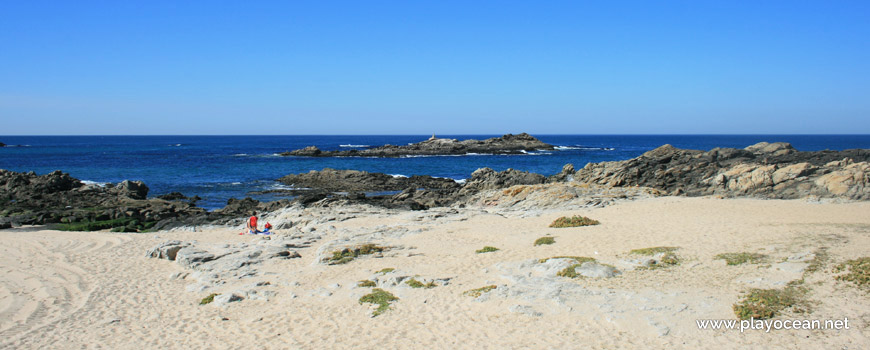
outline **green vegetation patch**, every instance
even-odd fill
[[[368,255],[385,251],[389,249],[388,247],[384,247],[373,244],[365,244],[352,248],[346,248],[339,251],[334,251],[332,257],[328,259],[327,263],[331,265],[344,264],[349,262],[362,255]]]
[[[81,221],[56,225],[58,230],[67,231],[97,231],[107,229],[112,229],[112,232],[141,232],[152,228],[157,223],[152,221],[142,222],[134,218],[125,217],[116,219],[95,221]]]
[[[752,289],[744,295],[742,300],[733,305],[733,310],[738,319],[745,320],[752,318],[757,319],[766,319],[774,317],[786,309],[791,308],[799,312],[806,311],[807,302],[804,298],[806,293],[806,289],[793,284],[781,289]]]
[[[539,259],[539,263],[544,263],[551,259],[570,259],[574,260],[579,264],[583,264],[581,263],[592,261],[596,261],[596,259],[590,257],[572,256],[554,256],[554,257]]]
[[[411,287],[414,288],[425,288],[427,289],[434,288],[436,285],[431,281],[425,284],[413,278],[405,282],[407,284]]]
[[[534,245],[534,246],[545,245],[550,245],[555,243],[555,241],[553,237],[542,237],[535,240]]]
[[[554,257],[539,259],[539,263],[544,263],[551,259],[569,259],[574,261],[573,264],[565,268],[557,273],[557,276],[563,277],[574,278],[581,277],[576,273],[575,268],[581,266],[583,263],[596,261],[596,259],[590,257],[572,256],[556,256]]]
[[[377,285],[374,281],[368,280],[362,280],[357,283],[358,288],[359,287],[376,287]]]
[[[630,251],[630,254],[643,255],[654,255],[660,253],[670,253],[676,251],[680,247],[674,247],[663,246],[659,247],[655,247],[636,249]]]
[[[727,265],[738,265],[746,263],[757,264],[765,261],[767,257],[766,255],[757,253],[739,252],[737,253],[724,253],[716,255],[715,259],[725,260]]]
[[[214,301],[214,298],[219,295],[221,295],[218,293],[213,293],[204,298],[200,301],[199,305],[206,305]]]
[[[488,285],[490,286],[485,286],[480,288],[474,289],[469,290],[462,293],[464,295],[470,296],[476,298],[481,296],[481,295],[497,288],[497,286],[495,285]]]
[[[486,246],[481,249],[475,251],[479,254],[482,253],[494,252],[499,250],[499,248],[494,247],[490,246]]]
[[[827,264],[830,259],[830,256],[827,250],[827,247],[820,247],[813,252],[814,258],[810,260],[804,274],[814,273],[819,270]]]
[[[382,314],[390,309],[390,302],[395,301],[400,299],[389,292],[379,288],[373,288],[372,293],[362,296],[359,300],[359,304],[368,303],[375,304],[380,306],[373,312],[372,316],[377,316]]]
[[[857,259],[849,260],[835,267],[834,272],[838,273],[846,271],[846,274],[835,276],[837,280],[850,282],[862,288],[870,288],[870,257],[863,257]]]
[[[381,270],[374,272],[377,274],[384,274],[389,273],[395,270],[395,268],[385,268]]]
[[[584,226],[597,225],[601,222],[582,216],[574,216],[570,217],[561,217],[557,219],[548,226],[554,228],[580,227]]]

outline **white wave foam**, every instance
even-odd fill
[[[555,146],[557,147],[553,147],[557,150],[601,150],[610,151],[615,150],[615,148],[609,147],[597,147],[577,146]]]
[[[339,146],[341,147],[350,148],[357,148],[372,147],[369,145],[363,145],[347,144],[343,144]]]
[[[238,154],[233,154],[233,156],[239,157],[248,156],[248,154],[244,153],[240,153]]]
[[[464,179],[452,179],[458,184],[465,184],[467,180],[467,179],[462,178]]]
[[[434,157],[457,157],[466,156],[464,155],[404,155],[400,157],[403,158],[415,158]],[[379,158],[377,157],[372,157],[375,158]]]
[[[394,178],[408,178],[408,176],[401,174],[388,174]]]
[[[82,183],[86,185],[90,185],[94,186],[103,187],[107,185],[109,183],[107,182],[99,182],[87,180],[81,180]]]

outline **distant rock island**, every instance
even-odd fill
[[[501,154],[520,154],[531,151],[540,150],[553,150],[554,146],[543,142],[525,132],[517,135],[509,134],[499,137],[482,140],[469,139],[460,141],[455,139],[437,138],[433,136],[427,140],[421,142],[403,146],[387,145],[369,149],[357,150],[324,151],[314,146],[282,153],[283,156],[330,157],[356,156],[365,157],[396,157],[420,155],[462,155],[472,153]]]

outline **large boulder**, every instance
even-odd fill
[[[460,196],[477,193],[481,191],[505,188],[517,185],[532,185],[545,183],[548,179],[540,174],[533,173],[512,169],[508,169],[501,172],[497,172],[490,168],[480,168],[473,172],[471,178],[467,180],[465,185],[460,192]]]

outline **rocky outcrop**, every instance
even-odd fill
[[[461,186],[451,179],[441,178],[436,178],[429,176],[415,176],[407,177],[353,170],[338,170],[326,168],[320,171],[313,171],[306,173],[287,175],[276,180],[280,182],[296,188],[311,188],[333,192],[366,192],[389,191],[399,191],[411,188],[442,189],[457,189]]]
[[[476,140],[472,139],[464,140],[437,138],[433,137],[425,141],[404,146],[386,145],[374,148],[358,150],[323,151],[313,145],[302,149],[281,153],[284,156],[331,157],[353,156],[368,157],[392,157],[430,155],[463,155],[471,153],[500,154],[518,154],[538,150],[553,150],[554,146],[543,142],[525,132],[517,135],[509,134],[500,137],[483,140]]]
[[[304,190],[288,190],[299,196],[296,200],[305,204],[322,201],[341,200],[369,204],[391,208],[418,210],[446,206],[465,200],[482,191],[505,188],[517,185],[533,185],[546,183],[549,179],[543,175],[510,169],[500,172],[487,168],[477,169],[463,185],[451,179],[422,176],[401,177],[378,173],[372,173],[350,170],[336,170],[327,168],[321,171],[288,175],[277,180],[281,182],[297,188],[308,188]],[[367,195],[363,192],[378,192],[380,191],[402,191],[394,194]],[[573,166],[567,166],[561,175],[573,170]]]
[[[0,147],[4,147],[7,145],[3,143],[1,141],[0,143]]]
[[[246,243],[214,245],[185,242],[174,240],[161,243],[146,252],[146,257],[174,261],[190,272],[180,275],[180,278],[194,280],[194,283],[188,286],[188,291],[202,291],[218,287],[230,280],[239,280],[258,276],[260,272],[253,267],[269,260],[276,259],[281,260],[298,258],[302,257],[296,250],[302,248],[310,247],[313,239],[295,238],[284,236],[261,237],[256,243]]]
[[[85,184],[65,173],[58,171],[43,175],[38,175],[32,172],[22,173],[0,170],[0,203],[4,203],[0,212],[0,223],[37,224],[66,223],[84,230],[110,228],[117,228],[127,231],[133,231],[144,228],[151,228],[162,220],[200,215],[204,215],[205,210],[189,203],[156,199],[146,199],[149,189],[142,181],[126,181],[116,184],[95,185]]]
[[[645,186],[672,194],[682,194],[692,196],[712,195],[735,196],[751,196],[769,198],[790,199],[811,196],[860,200],[870,200],[870,150],[859,149],[838,151],[799,152],[787,143],[769,143],[763,142],[743,149],[717,148],[707,151],[677,149],[670,145],[665,145],[626,161],[591,163],[573,175],[575,181],[618,187],[633,186]]]
[[[510,169],[501,172],[497,172],[489,168],[482,168],[474,171],[461,190],[459,196],[465,196],[472,195],[481,191],[505,188],[517,185],[532,185],[545,183],[548,179],[544,176],[539,174]]]

